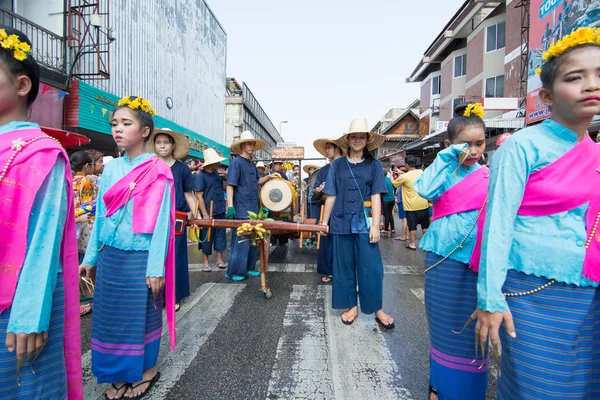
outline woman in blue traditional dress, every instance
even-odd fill
[[[550,47],[544,55],[544,64],[540,69],[542,85],[540,100],[553,111],[550,119],[517,132],[505,141],[491,159],[489,195],[478,284],[477,334],[482,343],[502,344],[498,393],[498,399],[599,399],[600,392],[600,267],[600,147],[591,140],[587,131],[592,120],[600,111],[600,31],[590,28],[581,28]]]
[[[332,305],[334,309],[346,309],[341,318],[342,324],[352,325],[358,316],[358,299],[363,314],[375,314],[376,321],[383,329],[392,329],[396,326],[391,316],[385,313],[382,306],[383,298],[383,265],[378,243],[380,239],[379,221],[381,216],[381,193],[387,192],[383,167],[379,160],[374,160],[370,152],[376,149],[383,141],[383,136],[371,132],[365,119],[356,118],[351,123],[349,132],[337,141],[339,147],[347,149],[347,156],[339,158],[332,163],[325,185],[324,192],[327,196],[322,224],[330,226],[329,233],[333,246],[333,270]],[[372,209],[372,222],[368,214]]]
[[[420,196],[433,203],[434,219],[419,245],[426,253],[425,302],[430,336],[430,399],[457,400],[463,399],[484,400],[486,396],[488,370],[487,361],[483,356],[476,361],[474,326],[469,327],[458,336],[453,330],[459,332],[463,323],[463,317],[476,307],[477,265],[470,265],[476,242],[478,222],[483,222],[482,210],[487,192],[487,170],[478,164],[485,150],[486,138],[481,105],[463,105],[456,107],[455,116],[449,123],[447,131],[446,149],[439,153],[434,161],[415,182],[414,188]]]
[[[99,383],[111,383],[105,394],[106,399],[141,398],[147,394],[160,377],[156,367],[162,333],[162,316],[163,288],[165,288],[166,308],[172,348],[175,344],[174,317],[174,200],[173,176],[169,167],[146,149],[146,143],[154,129],[153,110],[147,100],[136,97],[127,97],[120,100],[111,120],[113,137],[119,147],[125,150],[125,156],[114,160],[105,167],[99,190],[95,224],[81,269],[86,273],[93,267],[97,267],[94,310],[92,322],[92,370]]]
[[[281,178],[280,173],[273,173],[264,177],[259,177],[259,172],[252,159],[252,154],[256,151],[264,148],[268,145],[265,141],[255,139],[250,131],[245,131],[241,133],[240,139],[232,143],[230,147],[231,153],[239,155],[231,161],[227,174],[227,187],[226,191],[228,208],[226,215],[226,219],[238,219],[243,220],[248,219],[248,212],[259,213],[259,186],[274,178]],[[249,277],[256,277],[261,274],[255,270],[257,251],[257,246],[250,246],[248,241],[239,242],[234,230],[232,230],[229,258],[225,277],[233,281],[241,281]]]
[[[56,140],[44,134],[36,123],[27,122],[30,107],[38,95],[40,70],[31,53],[31,44],[24,34],[11,28],[0,26],[0,211],[2,244],[0,248],[0,398],[9,400],[52,399],[82,400],[81,364],[76,230],[74,218],[74,206],[71,194],[71,176],[67,154]]]
[[[182,134],[168,129],[155,129],[148,142],[149,151],[155,154],[170,167],[174,178],[175,200],[175,211],[188,213],[190,216],[197,217],[191,214],[196,212],[196,202],[194,194],[194,176],[188,165],[178,160],[185,158],[190,150],[189,139]],[[176,275],[175,283],[176,287],[175,294],[175,311],[179,310],[181,300],[190,295],[188,254],[187,237],[185,233],[175,237],[175,267]]]

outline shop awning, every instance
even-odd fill
[[[47,127],[42,126],[41,129],[44,133],[57,139],[61,144],[64,148],[70,147],[81,146],[89,143],[90,139],[83,135],[76,133],[57,128]]]

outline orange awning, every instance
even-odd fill
[[[41,126],[41,130],[48,135],[53,137],[57,139],[61,144],[64,148],[71,147],[81,146],[89,143],[90,139],[84,135],[56,128]]]

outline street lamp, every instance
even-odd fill
[[[287,119],[286,121],[280,121],[279,126],[279,132],[282,137],[282,124],[286,124],[288,123]]]

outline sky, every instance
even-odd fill
[[[416,67],[424,52],[465,0],[319,0],[290,1],[286,0],[206,0],[227,33],[227,75],[247,84],[277,129],[280,121],[289,121],[282,125],[282,136],[286,142],[293,142],[305,147],[305,157],[321,157],[311,145],[315,139],[323,137],[338,137],[348,130],[351,120],[357,117],[367,118],[370,127],[374,126],[390,108],[404,108],[419,97],[419,83],[408,84],[404,81]]]

